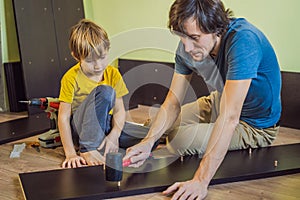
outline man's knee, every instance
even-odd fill
[[[199,118],[201,123],[209,123],[213,121],[211,118],[212,116],[212,102],[210,96],[206,96],[198,99],[197,101],[199,108]]]
[[[192,124],[184,126],[180,126],[173,131],[168,135],[167,142],[167,146],[169,150],[173,153],[182,155],[189,154],[187,155],[196,154],[200,154],[204,153],[213,128],[213,124],[209,124],[199,123],[197,124]]]

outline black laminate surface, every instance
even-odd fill
[[[102,166],[86,167],[74,169],[66,169],[28,173],[24,173],[19,175],[26,199],[31,200],[43,198],[44,200],[51,199],[99,199],[133,195],[156,192],[162,191],[175,182],[191,179],[201,160],[198,156],[185,156],[182,163],[179,159],[169,158],[157,159],[151,158],[141,167],[137,169],[128,168],[124,168],[123,179],[119,188],[116,182],[106,181],[104,172]],[[241,181],[268,177],[296,173],[300,172],[300,144],[276,146],[258,149],[254,149],[250,156],[248,150],[241,150],[228,152],[222,164],[213,178],[210,184],[217,184],[237,181]],[[274,165],[275,159],[278,164],[276,168]]]

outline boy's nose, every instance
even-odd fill
[[[101,68],[101,63],[97,62],[92,63],[94,64],[94,69],[98,69]]]

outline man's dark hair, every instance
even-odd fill
[[[225,31],[230,21],[230,17],[232,16],[232,11],[228,9],[226,10],[221,0],[175,0],[170,9],[169,16],[169,21],[168,26],[171,31],[179,32],[185,34],[184,25],[185,21],[191,17],[195,18],[199,27],[201,31],[207,34],[210,33],[216,33],[221,36]]]

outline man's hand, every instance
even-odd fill
[[[136,168],[142,165],[145,161],[150,155],[153,144],[149,141],[148,140],[144,140],[138,144],[127,149],[127,151],[125,157],[124,156],[123,160],[128,160],[129,158],[131,165],[130,163],[129,167],[134,167]]]
[[[207,188],[208,186],[202,183],[198,180],[196,179],[194,179],[189,181],[183,182],[178,182],[174,184],[168,188],[164,191],[163,192],[164,195],[168,195],[174,192],[175,192],[173,196],[172,195],[172,200],[178,200],[176,199],[183,200],[187,199],[190,200],[199,199],[204,199],[206,196],[208,191]]]
[[[72,156],[66,157],[65,161],[62,163],[62,167],[65,168],[74,168],[81,167],[85,165],[87,165],[87,164],[86,160],[82,157],[77,155]]]

